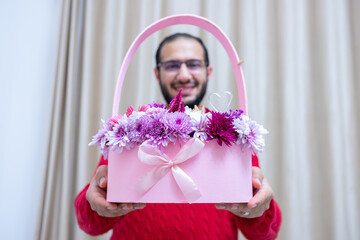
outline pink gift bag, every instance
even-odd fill
[[[169,144],[164,153],[160,152],[146,146],[136,146],[130,150],[125,150],[120,153],[109,151],[107,200],[113,202],[174,203],[188,203],[247,202],[252,196],[251,148],[247,148],[244,152],[240,145],[226,146],[220,146],[214,141],[204,143],[198,139],[192,138],[184,144]],[[153,33],[165,27],[181,24],[193,25],[205,29],[216,37],[225,49],[230,59],[236,77],[239,102],[239,106],[247,115],[247,109],[245,85],[239,58],[232,44],[220,28],[210,21],[202,17],[191,15],[175,15],[161,19],[149,26],[139,34],[132,44],[127,53],[121,67],[116,86],[114,100],[112,116],[116,116],[118,112],[122,85],[129,63],[137,49],[144,40]]]

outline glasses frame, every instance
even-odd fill
[[[204,67],[208,67],[209,64],[204,60],[198,59],[189,59],[185,61],[174,60],[170,60],[162,62],[159,62],[157,65],[158,68],[163,67],[164,67],[165,64],[170,63],[176,63],[180,64],[178,69],[171,70],[164,68],[164,71],[169,72],[179,72],[181,68],[182,64],[185,64],[187,68],[190,72],[194,72],[198,71]],[[190,61],[198,61],[202,64],[201,65],[200,67],[196,69],[193,69],[187,65],[190,64]]]

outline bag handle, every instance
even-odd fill
[[[175,15],[163,18],[150,25],[141,32],[132,43],[125,56],[119,73],[114,96],[113,108],[112,115],[113,117],[117,115],[120,102],[122,85],[131,59],[142,42],[153,33],[158,31],[166,27],[176,25],[185,24],[199,27],[209,32],[217,38],[224,48],[228,55],[236,78],[239,102],[239,106],[247,115],[247,102],[245,84],[240,61],[235,49],[228,37],[225,34],[216,24],[205,18],[195,15],[186,14],[182,15]]]

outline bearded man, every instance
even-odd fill
[[[96,171],[90,182],[78,195],[74,203],[77,218],[80,228],[92,235],[102,234],[112,229],[113,231],[112,239],[238,239],[238,228],[249,239],[273,239],[277,236],[281,222],[281,210],[273,199],[273,192],[267,180],[260,169],[257,156],[253,154],[252,159],[252,172],[254,195],[248,203],[190,204],[155,204],[133,203],[114,203],[106,201],[107,177],[107,161],[102,156]],[[165,100],[169,103],[176,94],[182,89],[181,95],[186,106],[193,107],[200,104],[206,92],[207,84],[212,73],[212,68],[210,64],[207,50],[201,39],[185,33],[177,33],[166,38],[161,42],[156,53],[156,65],[154,72]]]

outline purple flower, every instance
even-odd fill
[[[243,113],[243,110],[239,109],[235,110],[235,111],[231,109],[230,109],[228,113],[227,113],[229,117],[233,119],[240,118],[240,117]]]
[[[210,138],[215,138],[220,146],[222,146],[222,142],[224,142],[229,148],[237,139],[237,132],[236,132],[232,123],[232,119],[226,116],[226,113],[212,112],[211,113],[211,117],[210,121],[206,127],[206,131],[209,136],[208,140],[212,139]]]
[[[108,138],[109,140],[108,145],[112,145],[111,150],[116,152],[120,154],[125,146],[127,149],[131,149],[133,147],[133,143],[131,143],[127,135],[128,133],[128,121],[127,117],[123,117],[123,118],[119,120],[119,124],[116,124],[111,131],[108,132]]]
[[[154,107],[157,108],[164,108],[165,110],[165,104],[161,103],[158,103],[154,102],[148,105],[152,108]]]
[[[100,146],[101,148],[101,152],[105,159],[109,158],[108,157],[108,148],[109,150],[108,141],[108,136],[107,132],[112,130],[112,125],[110,122],[111,119],[109,119],[106,123],[104,120],[100,120],[104,123],[103,124],[101,128],[95,136],[94,135],[92,141],[87,145],[92,146],[90,145]]]
[[[185,140],[189,138],[189,133],[193,132],[192,131],[191,124],[191,119],[186,113],[180,112],[172,112],[174,113],[169,113],[165,114],[162,120],[162,121],[167,127],[167,131],[175,138],[177,138],[182,141],[187,141]]]
[[[149,124],[152,120],[152,118],[150,116],[144,115],[139,118],[131,120],[129,123],[129,128],[128,137],[131,142],[138,143],[142,143],[147,139],[145,138],[149,128]]]
[[[147,126],[145,132],[145,137],[146,141],[145,142],[154,146],[163,152],[165,151],[165,147],[167,146],[169,142],[175,142],[176,138],[173,136],[172,131],[170,131],[168,127],[163,123],[162,118],[163,114],[157,114],[159,115],[154,115],[148,118]]]
[[[103,142],[105,145],[106,140],[105,136],[106,132],[112,129],[112,125],[108,122],[105,122],[103,119],[103,124],[101,128],[95,136],[94,134],[92,141],[87,145],[92,146],[90,145],[98,146],[102,146]]]
[[[242,115],[241,118],[237,119],[234,120],[234,127],[238,133],[239,135],[239,139],[237,140],[237,144],[243,144],[243,149],[247,148],[251,148],[254,152],[258,153],[262,152],[265,145],[265,142],[263,136],[264,134],[268,134],[268,131],[260,125],[248,118],[248,116]]]

